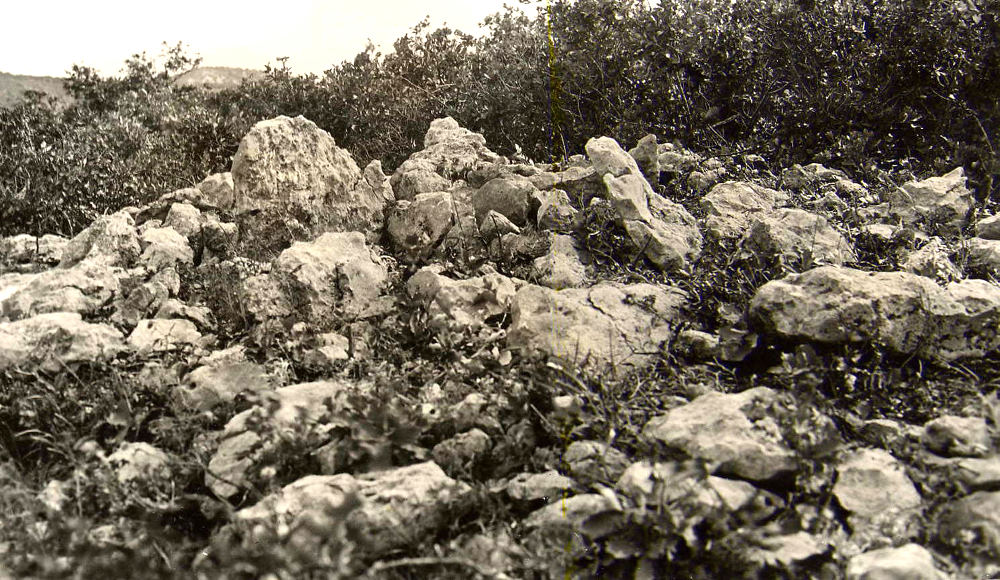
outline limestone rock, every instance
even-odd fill
[[[586,264],[590,262],[590,256],[586,251],[578,248],[575,240],[572,236],[553,234],[550,237],[550,246],[547,254],[535,260],[533,265],[540,284],[547,287],[558,290],[582,286],[588,281]]]
[[[1000,491],[978,491],[946,504],[938,520],[938,539],[947,544],[961,546],[987,555],[993,565],[1000,564],[996,554],[1000,553]]]
[[[590,289],[567,289],[559,291],[532,285],[521,288],[514,297],[511,310],[512,320],[508,333],[508,347],[529,352],[540,352],[580,366],[589,363],[599,367],[614,365],[645,366],[654,360],[662,343],[667,339],[686,296],[681,290],[644,284],[625,286],[603,281]]]
[[[940,225],[946,233],[957,233],[965,222],[966,216],[976,201],[972,193],[967,187],[964,170],[960,167],[943,176],[929,178],[922,181],[911,181],[889,193],[886,200],[890,205],[892,213],[897,216],[908,226],[923,220]]]
[[[1000,240],[1000,214],[979,219],[975,226],[975,232],[977,237],[992,240]]]
[[[576,488],[573,480],[553,470],[545,472],[532,474],[526,473],[518,473],[506,486],[506,492],[512,499],[520,501],[530,501],[543,500],[547,502],[552,502],[572,492]]]
[[[194,252],[186,238],[170,227],[146,229],[142,235],[143,252],[139,260],[144,266],[153,271],[158,271],[165,268],[173,268],[179,265],[192,265],[194,261]]]
[[[736,394],[708,393],[683,406],[674,409],[649,421],[643,429],[643,437],[648,440],[708,461],[717,475],[736,477],[753,481],[765,481],[794,472],[796,465],[796,456],[782,441],[778,425],[765,411],[777,401],[777,393],[764,387],[758,387]]]
[[[261,365],[243,360],[202,365],[191,372],[184,378],[185,386],[177,388],[174,392],[175,400],[181,408],[203,411],[211,409],[219,404],[231,402],[239,393],[255,393],[272,389],[272,379]]]
[[[398,199],[408,199],[408,193],[402,181],[405,175],[419,167],[421,171],[430,171],[448,180],[465,179],[468,173],[483,163],[495,163],[500,158],[487,148],[485,138],[481,135],[463,128],[453,119],[449,117],[432,121],[425,138],[425,146],[423,150],[413,153],[394,173],[389,181]]]
[[[226,425],[222,434],[220,445],[211,459],[205,477],[206,485],[218,496],[228,498],[239,492],[239,486],[246,484],[249,470],[255,467],[260,458],[270,449],[259,433],[251,429],[251,416],[261,416],[265,418],[264,429],[278,433],[299,427],[316,425],[329,411],[324,401],[340,396],[360,386],[341,381],[323,381],[292,385],[275,390],[265,403],[270,411],[264,414],[262,405],[245,411],[233,417]],[[267,440],[273,445],[273,437]]]
[[[490,241],[508,234],[521,234],[521,229],[502,214],[494,210],[490,210],[479,223],[479,234],[486,240]]]
[[[114,466],[118,481],[122,483],[136,482],[146,480],[166,479],[170,477],[170,457],[163,451],[147,443],[138,442],[122,443],[115,452],[108,456],[108,461]]]
[[[197,187],[202,193],[202,199],[207,203],[221,209],[230,209],[234,206],[235,200],[235,188],[233,178],[231,172],[211,174],[198,184]]]
[[[550,504],[531,513],[523,522],[524,526],[530,529],[539,529],[545,531],[551,531],[569,528],[575,530],[579,530],[584,521],[594,515],[610,511],[620,511],[622,507],[614,501],[603,495],[594,493],[595,494],[579,494],[566,498],[556,499]]]
[[[536,196],[540,193],[532,183],[525,178],[518,176],[497,177],[485,184],[473,194],[472,203],[477,221],[481,224],[486,214],[490,211],[496,211],[505,216],[515,224],[522,227],[535,222],[537,218],[538,200]]]
[[[978,237],[967,239],[966,243],[968,262],[968,266],[990,273],[1000,273],[1000,240],[985,239]]]
[[[242,140],[233,160],[232,174],[236,209],[242,212],[267,209],[273,210],[257,214],[267,219],[283,219],[293,216],[313,234],[328,232],[361,232],[370,241],[377,241],[381,231],[386,200],[369,188],[357,187],[363,176],[350,153],[338,147],[330,135],[302,116],[292,118],[282,116],[257,123]]]
[[[60,268],[69,268],[85,260],[95,261],[107,266],[130,267],[140,255],[140,245],[133,218],[125,212],[118,213],[99,217],[89,226],[71,240],[64,248]]]
[[[527,178],[535,187],[542,191],[557,189],[562,190],[575,199],[580,199],[584,205],[596,196],[603,195],[605,188],[603,181],[603,175],[598,175],[592,166],[573,166],[557,172],[544,172]]]
[[[963,279],[963,274],[951,260],[948,246],[938,237],[934,237],[920,249],[909,254],[901,265],[902,270],[930,278],[940,283],[945,283]]]
[[[187,320],[151,319],[145,319],[139,321],[135,328],[128,338],[128,345],[140,353],[145,354],[163,352],[179,349],[198,347],[201,343],[202,337],[193,323]]]
[[[968,457],[982,457],[988,454],[992,447],[992,438],[988,425],[984,419],[977,417],[963,417],[946,415],[932,420],[925,424],[922,436],[923,445],[929,450],[939,455],[949,457],[963,456]]]
[[[446,235],[457,222],[456,203],[451,194],[447,192],[417,194],[412,201],[401,201],[390,211],[387,222],[387,231],[392,244],[403,261],[415,263],[425,260],[435,251]]]
[[[634,158],[622,149],[618,142],[609,137],[591,138],[585,146],[586,153],[592,164],[597,175],[602,176],[609,174],[614,178],[629,175],[643,176]]]
[[[246,306],[260,320],[282,316],[286,312],[301,320],[321,324],[337,319],[359,317],[382,293],[388,281],[387,268],[380,256],[366,245],[364,236],[358,232],[345,233],[326,233],[311,242],[296,242],[276,259],[267,280],[251,279],[244,284],[245,292],[255,296]]]
[[[596,483],[611,483],[617,481],[629,464],[628,458],[625,454],[605,443],[597,441],[575,441],[568,446],[562,457],[563,462],[567,465],[568,471],[575,479],[585,485],[590,485]]]
[[[248,524],[278,521],[293,530],[303,527],[295,524],[309,517],[322,519],[323,512],[332,512],[346,518],[351,526],[360,531],[363,537],[363,551],[372,558],[412,544],[434,533],[452,521],[449,507],[469,493],[468,485],[451,479],[434,463],[428,462],[362,475],[356,478],[346,474],[327,476],[307,476],[285,487],[280,491],[265,498],[252,507],[241,510],[235,516],[237,520]]]
[[[0,319],[17,320],[44,313],[57,312],[73,312],[81,314],[91,314],[113,301],[121,289],[121,271],[107,266],[103,263],[89,260],[69,268],[55,268],[36,274],[6,276],[0,277]]]
[[[147,281],[132,289],[125,298],[115,302],[115,311],[111,319],[113,323],[126,328],[134,328],[141,319],[147,318],[158,311],[170,298],[179,292],[181,283],[180,278],[176,270],[168,267],[157,272]]]
[[[560,233],[568,233],[574,230],[577,222],[578,210],[572,206],[568,193],[560,189],[552,189],[541,194],[541,200],[537,218],[537,227],[541,230],[548,230]]]
[[[509,312],[516,293],[524,282],[494,273],[464,280],[454,280],[440,274],[438,267],[425,267],[412,276],[407,283],[407,293],[422,305],[429,317],[428,323],[430,327],[439,330],[476,331],[483,327],[489,318],[505,314]]]
[[[851,558],[847,565],[846,574],[847,580],[943,580],[946,576],[936,569],[932,554],[923,547],[917,544],[910,543],[897,548],[890,547],[869,551]]]
[[[844,457],[837,468],[837,479],[833,489],[833,494],[843,508],[850,513],[852,526],[856,532],[861,528],[893,521],[904,522],[914,517],[922,504],[921,496],[899,462],[887,451],[865,448],[850,452]]]
[[[490,437],[480,429],[473,429],[441,442],[433,447],[431,455],[435,462],[448,472],[456,472],[460,473],[476,465],[488,457],[492,444]]]
[[[414,199],[418,195],[425,193],[443,192],[449,190],[452,185],[452,181],[438,174],[435,166],[430,160],[408,160],[403,163],[391,179],[395,199],[401,201]]]
[[[750,304],[750,319],[753,326],[762,331],[788,340],[803,340],[835,344],[873,340],[897,353],[912,354],[947,361],[969,356],[981,356],[1000,347],[997,325],[1000,321],[1000,289],[982,280],[955,281],[943,289],[926,277],[901,272],[875,273],[831,266],[825,266],[767,283],[758,290]]]
[[[36,264],[54,265],[61,261],[64,249],[69,242],[66,238],[52,234],[48,234],[38,237],[27,234],[21,234],[5,238],[0,238],[0,267],[8,264],[13,265]]]
[[[84,322],[78,313],[58,312],[42,314],[13,322],[0,322],[0,369],[6,370],[10,368],[37,369],[47,372],[56,372],[83,362],[97,362],[111,360],[124,349],[122,334],[111,326]]]
[[[659,162],[659,154],[656,134],[647,134],[639,140],[635,148],[630,150],[629,153],[636,161],[637,165],[646,179],[653,183],[657,182],[660,169]]]
[[[769,213],[756,215],[750,219],[750,228],[741,245],[764,260],[781,259],[790,263],[806,263],[839,265],[856,259],[848,241],[821,216],[799,209],[782,209]]]
[[[784,170],[781,175],[781,186],[793,190],[799,190],[812,185],[820,183],[830,183],[848,179],[847,175],[841,171],[833,169],[829,169],[818,163],[815,163],[804,166],[796,164],[791,167]]]
[[[174,203],[171,206],[163,222],[163,226],[172,228],[178,233],[184,237],[194,246],[201,245],[202,215],[200,210],[192,205],[184,203]]]
[[[701,206],[707,212],[706,224],[707,232],[716,238],[727,239],[742,237],[750,226],[751,216],[769,213],[789,201],[786,194],[750,183],[730,181],[716,185],[701,200]]]

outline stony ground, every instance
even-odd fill
[[[1000,573],[1000,406],[996,352],[1000,346],[1000,217],[973,197],[961,168],[923,181],[865,184],[818,164],[771,173],[757,155],[710,159],[648,136],[627,152],[611,138],[596,138],[561,166],[506,159],[450,118],[433,122],[420,149],[389,177],[376,161],[363,169],[308,119],[282,117],[260,123],[244,138],[230,172],[97,220],[75,238],[14,236],[0,242],[0,578],[188,577],[211,578],[983,578]]]

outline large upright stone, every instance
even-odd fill
[[[334,139],[326,132],[302,116],[293,118],[282,116],[257,123],[242,140],[233,161],[234,204],[240,212],[261,211],[270,219],[295,220],[314,234],[326,232],[362,232],[371,241],[375,241],[381,233],[386,198],[369,187],[362,186],[363,175],[349,152],[336,146]]]
[[[702,237],[696,221],[683,207],[656,194],[641,173],[635,159],[625,152],[615,140],[608,137],[590,139],[585,147],[597,175],[602,176],[607,196],[615,210],[618,223],[624,228],[635,246],[639,248],[654,265],[667,270],[685,269],[701,252]]]
[[[398,199],[408,199],[417,194],[443,190],[448,188],[452,180],[466,178],[471,171],[485,164],[492,164],[498,161],[499,156],[487,148],[485,137],[462,127],[453,118],[447,118],[433,120],[424,140],[424,149],[413,153],[394,173],[389,181]]]

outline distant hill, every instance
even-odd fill
[[[254,78],[263,75],[263,71],[230,67],[199,67],[177,77],[174,82],[180,86],[198,86],[219,89],[236,88],[244,78]]]
[[[0,107],[5,107],[15,104],[25,92],[32,90],[42,92],[54,96],[60,100],[68,102],[71,98],[63,86],[63,79],[56,77],[18,75],[0,72]]]

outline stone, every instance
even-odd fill
[[[460,126],[451,117],[432,121],[425,138],[425,146],[423,150],[413,153],[394,173],[390,179],[390,183],[396,195],[396,199],[407,199],[407,194],[401,184],[405,175],[416,167],[430,171],[448,180],[465,179],[469,172],[477,168],[483,163],[491,164],[499,161],[499,156],[487,148],[485,137]]]
[[[936,569],[933,556],[926,548],[917,544],[910,543],[899,547],[890,547],[873,550],[852,557],[848,562],[846,570],[846,580],[944,580],[947,576]]]
[[[118,481],[125,484],[134,482],[154,480],[169,480],[171,470],[170,465],[171,461],[167,453],[147,443],[139,442],[131,442],[120,445],[117,450],[108,456],[108,462],[114,467]]]
[[[772,212],[788,201],[788,195],[774,190],[762,187],[752,183],[731,181],[715,185],[699,202],[706,213],[706,232],[717,239],[729,239],[742,237],[750,226],[752,216]]]
[[[439,331],[453,330],[461,332],[476,331],[484,327],[488,319],[506,314],[510,311],[516,293],[524,282],[493,273],[464,280],[454,280],[440,274],[440,268],[432,266],[421,269],[407,281],[407,293],[428,313],[428,326]]]
[[[800,165],[796,164],[791,167],[784,170],[781,175],[781,184],[783,188],[795,190],[799,190],[812,185],[820,183],[833,183],[842,180],[847,180],[848,178],[846,174],[839,170],[833,169],[829,169],[818,163],[812,163],[804,167]]]
[[[709,393],[702,395],[691,402],[652,419],[643,428],[642,437],[652,443],[683,452],[692,457],[703,459],[709,463],[711,472],[718,475],[756,481],[765,481],[788,475],[796,469],[796,455],[783,443],[777,422],[765,412],[777,402],[778,394],[765,387],[756,387],[737,394]]]
[[[239,228],[237,224],[229,222],[221,222],[213,214],[203,214],[205,218],[201,230],[204,253],[202,257],[202,264],[213,259],[222,260],[230,259],[234,256],[239,236]]]
[[[490,437],[480,429],[473,429],[436,444],[431,451],[431,458],[447,472],[460,473],[473,467],[488,457],[492,444]]]
[[[585,486],[597,483],[611,483],[617,481],[629,464],[628,458],[625,454],[605,443],[596,441],[577,441],[569,444],[562,457],[562,461],[566,464],[568,473]]]
[[[945,283],[960,280],[964,277],[962,273],[950,258],[950,251],[942,239],[938,237],[934,237],[919,249],[912,252],[907,256],[901,265],[903,271],[927,277],[941,283]]]
[[[716,335],[701,331],[690,329],[685,329],[678,334],[677,340],[674,346],[677,352],[690,359],[697,360],[709,360],[719,355],[720,342],[720,338]]]
[[[395,199],[399,201],[412,200],[418,195],[425,193],[431,193],[447,191],[452,188],[452,181],[438,174],[433,163],[425,160],[409,160],[403,163],[391,179]]]
[[[986,458],[961,458],[955,459],[953,464],[954,468],[953,472],[957,480],[971,490],[994,490],[1000,488],[1000,458],[994,456]]]
[[[822,266],[801,274],[795,274],[768,283],[759,288],[750,305],[749,316],[752,328],[786,340],[809,341],[832,344],[872,341],[899,354],[915,354],[942,361],[952,361],[963,357],[982,356],[1000,346],[997,325],[1000,321],[1000,288],[982,280],[966,280],[951,283],[943,288],[927,278],[904,272],[875,273],[833,266]]]
[[[58,264],[62,258],[64,249],[69,242],[66,238],[52,234],[48,234],[38,237],[27,234],[21,234],[5,238],[0,238],[0,267],[6,264],[16,265],[31,264],[40,264],[51,265]]]
[[[275,443],[273,436],[264,441],[261,435],[264,430],[279,434],[299,428],[314,427],[330,412],[325,402],[365,387],[344,381],[320,381],[286,386],[262,396],[264,400],[255,407],[239,413],[227,422],[221,435],[220,443],[206,470],[205,483],[219,497],[228,498],[237,494],[248,481],[248,474]],[[254,427],[251,417],[263,417],[262,427]]]
[[[387,230],[392,246],[403,261],[411,263],[418,263],[427,259],[432,255],[458,220],[455,201],[450,193],[446,192],[417,194],[412,201],[400,201],[389,213],[387,221]]]
[[[182,203],[172,203],[170,208],[163,222],[163,226],[172,228],[178,233],[183,236],[194,246],[200,245],[201,239],[202,222],[203,220],[201,211],[193,205]]]
[[[69,268],[85,260],[93,261],[109,267],[130,267],[139,256],[141,249],[133,218],[125,212],[98,217],[92,224],[73,238],[65,245],[59,267],[64,269]]]
[[[151,271],[157,271],[167,268],[174,268],[180,265],[192,265],[194,261],[194,252],[186,238],[170,227],[146,229],[142,235],[143,252],[140,258],[140,262]]]
[[[997,556],[1000,551],[1000,491],[978,491],[964,497],[952,501],[945,505],[937,521],[937,536],[940,541],[949,545],[986,555],[993,565],[999,563]]]
[[[235,187],[231,171],[213,174],[208,176],[196,186],[201,191],[203,201],[220,209],[233,209],[235,202]]]
[[[974,269],[982,270],[987,273],[994,274],[1000,272],[1000,240],[982,239],[984,238],[974,237],[965,241],[965,247],[967,251],[968,266]]]
[[[729,172],[725,167],[715,169],[706,171],[693,171],[688,175],[687,180],[688,186],[699,192],[708,190],[722,181]]]
[[[72,312],[86,315],[94,313],[112,302],[121,290],[121,270],[110,268],[99,261],[86,261],[69,268],[55,268],[36,274],[0,276],[0,319],[19,320],[43,313],[60,312]]]
[[[180,408],[198,411],[207,411],[218,405],[231,402],[241,393],[256,393],[272,389],[274,383],[263,366],[245,360],[202,365],[184,376],[184,385],[175,389],[173,393],[174,399]]]
[[[376,557],[408,545],[419,538],[432,535],[451,521],[448,508],[469,493],[468,485],[451,479],[435,464],[428,462],[354,477],[346,474],[327,476],[309,475],[290,484],[251,507],[243,509],[235,514],[235,519],[246,525],[279,523],[291,535],[301,530],[324,536],[329,535],[336,526],[346,524],[363,536],[358,545],[366,556]],[[305,521],[313,525],[302,526]]]
[[[685,293],[675,288],[638,284],[626,286],[608,282],[602,282],[588,289],[566,289],[558,291],[530,284],[517,291],[511,306],[511,324],[508,330],[508,347],[530,353],[542,353],[575,365],[592,364],[600,369],[621,366],[642,367],[652,363],[657,357],[661,346],[670,336],[686,297]]]
[[[167,319],[144,319],[139,321],[127,340],[129,347],[144,355],[197,347],[201,345],[202,337],[193,322],[187,320]]]
[[[595,196],[603,195],[605,187],[603,183],[603,175],[598,175],[593,167],[588,164],[584,166],[573,166],[558,172],[544,172],[527,178],[537,188],[544,191],[558,189],[562,190],[574,199],[580,199],[585,206]]]
[[[484,218],[491,210],[502,214],[517,226],[523,227],[536,222],[537,217],[539,190],[526,178],[512,175],[493,179],[486,183],[473,194],[472,203],[478,223],[482,224]]]
[[[366,194],[383,198],[388,204],[396,200],[390,182],[390,178],[384,173],[380,159],[370,161],[362,172],[363,176],[363,181],[359,182],[359,190],[364,189]],[[369,194],[367,190],[371,190]]]
[[[759,214],[751,218],[749,230],[741,244],[743,248],[753,253],[763,260],[781,260],[788,263],[841,265],[846,262],[854,262],[856,258],[848,241],[821,216],[799,209],[780,209],[769,213]]]
[[[579,494],[555,500],[546,506],[533,512],[522,522],[527,529],[556,530],[567,528],[578,530],[587,519],[595,515],[611,511],[621,511],[621,506],[616,502],[601,494],[593,493],[589,494]]]
[[[547,230],[559,233],[570,233],[576,228],[579,211],[572,204],[567,193],[560,189],[553,189],[541,193],[541,200],[537,218],[537,226],[539,230]]]
[[[569,288],[584,286],[588,280],[586,265],[592,260],[588,252],[577,247],[577,243],[572,236],[556,234],[551,234],[549,251],[546,255],[536,259],[533,264],[540,285],[557,290]]]
[[[864,421],[861,426],[859,435],[864,442],[870,445],[884,449],[892,449],[902,444],[907,438],[907,426],[897,421],[889,419],[874,419],[872,420]]]
[[[115,311],[110,320],[117,325],[128,328],[134,328],[140,319],[148,318],[152,314],[156,313],[170,298],[179,292],[181,283],[179,275],[174,268],[164,268],[156,273],[147,281],[132,289],[124,299],[115,302]]]
[[[205,331],[213,329],[213,318],[211,310],[204,306],[189,305],[184,303],[179,300],[171,298],[164,301],[155,312],[154,318],[163,319],[186,319],[195,323],[199,330]]]
[[[36,369],[46,372],[57,372],[81,363],[109,361],[125,349],[122,334],[110,325],[84,322],[78,313],[56,312],[43,314],[12,322],[0,322],[0,371],[12,368]]]
[[[962,417],[950,415],[945,415],[932,420],[925,424],[921,440],[925,447],[932,452],[945,457],[984,457],[992,450],[992,438],[989,427],[984,419],[979,417]]]
[[[923,221],[939,226],[943,232],[954,234],[958,232],[964,224],[967,215],[975,203],[974,195],[967,187],[963,168],[959,167],[943,176],[932,177],[922,181],[911,181],[888,193],[885,200],[889,203],[892,214],[896,216],[906,225],[913,225]]]
[[[518,473],[506,486],[506,493],[514,500],[527,502],[538,501],[553,502],[572,493],[576,489],[575,481],[553,470],[542,473]]]
[[[629,153],[635,160],[645,178],[653,183],[657,182],[660,170],[657,137],[653,134],[647,134],[639,140],[635,148],[630,150]]]
[[[636,161],[622,149],[618,142],[609,137],[600,137],[590,139],[585,146],[586,153],[592,164],[597,175],[602,176],[609,173],[613,178],[627,175],[636,175],[641,177],[642,174]]]
[[[377,252],[367,246],[364,235],[359,232],[341,233],[324,233],[312,242],[296,242],[275,260],[267,282],[259,280],[244,285],[245,291],[256,293],[256,298],[248,302],[247,308],[259,320],[279,318],[288,313],[299,320],[321,325],[338,320],[357,318],[383,294],[388,282],[387,266]]]
[[[502,214],[494,210],[490,210],[479,223],[479,234],[486,240],[492,240],[510,233],[521,234],[521,229]]]
[[[251,221],[270,220],[286,221],[291,215],[313,235],[329,232],[360,232],[372,243],[380,237],[384,218],[385,198],[358,184],[363,180],[361,171],[349,152],[338,147],[330,135],[302,116],[294,118],[280,116],[256,124],[242,140],[233,159],[232,172],[235,208],[246,215],[256,209],[257,215],[246,218]],[[256,224],[256,229],[262,229],[264,224]]]
[[[896,520],[908,520],[916,514],[922,505],[921,496],[900,463],[888,452],[878,449],[864,448],[848,452],[837,465],[837,478],[832,491],[841,506],[851,514],[852,527],[859,528],[870,522],[880,522]]]
[[[975,233],[977,237],[990,240],[1000,240],[1000,214],[996,215],[990,216],[977,220],[975,227]]]

